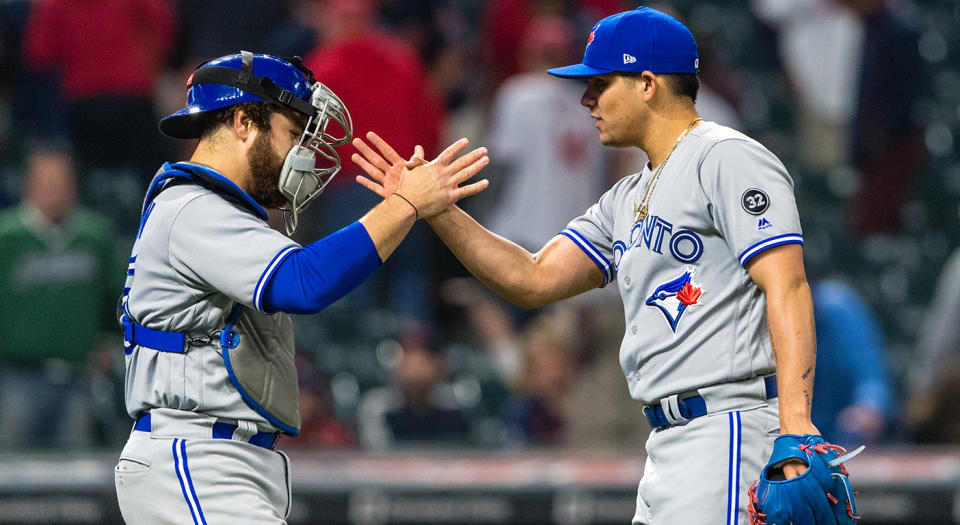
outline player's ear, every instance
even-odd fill
[[[639,90],[644,100],[648,100],[654,96],[656,92],[662,85],[662,79],[650,71],[643,71],[636,81]]]
[[[250,138],[252,131],[256,128],[250,116],[241,108],[237,108],[234,113],[232,123],[232,128],[237,137],[244,141]]]

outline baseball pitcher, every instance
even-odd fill
[[[730,128],[701,120],[696,109],[699,61],[695,38],[680,22],[657,10],[642,7],[600,20],[589,34],[582,63],[548,70],[552,75],[588,81],[580,103],[588,109],[604,146],[641,148],[651,160],[642,172],[622,179],[535,254],[491,233],[454,205],[428,221],[456,257],[484,284],[521,307],[539,307],[616,281],[625,305],[626,327],[619,357],[632,396],[644,404],[643,412],[653,429],[646,444],[647,460],[638,493],[634,524],[747,524],[749,512],[756,523],[852,523],[856,510],[839,449],[824,442],[810,419],[815,357],[812,301],[802,262],[803,238],[791,179],[781,162],[758,142]],[[353,158],[370,177],[364,185],[387,199],[407,170],[424,162],[418,150],[408,163],[375,136],[374,149],[355,139],[362,156]],[[760,476],[760,484],[751,492],[751,483]]]

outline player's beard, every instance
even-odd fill
[[[257,136],[252,147],[248,153],[248,161],[251,167],[253,184],[251,195],[260,205],[269,208],[279,208],[288,203],[279,190],[279,183],[280,173],[285,159],[274,151],[269,139],[269,133],[262,133]]]

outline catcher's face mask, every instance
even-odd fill
[[[288,235],[293,233],[298,225],[298,217],[316,197],[318,197],[341,168],[341,160],[334,147],[346,144],[352,138],[352,122],[349,113],[340,98],[324,85],[316,81],[312,88],[311,104],[315,109],[305,128],[298,145],[293,147],[287,155],[280,174],[279,183],[279,191],[287,201],[287,205],[282,208],[285,227]],[[331,123],[334,123],[333,129],[329,129]]]

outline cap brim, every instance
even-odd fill
[[[593,67],[581,63],[572,65],[548,69],[547,72],[552,75],[563,78],[582,78],[614,72],[611,70],[602,69]]]
[[[198,108],[190,107],[186,107],[160,120],[158,126],[161,132],[168,137],[182,139],[189,139],[198,138],[200,134],[201,120],[201,113]]]

